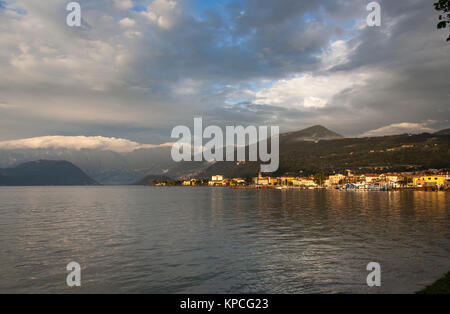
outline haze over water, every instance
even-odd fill
[[[450,194],[443,192],[359,192],[325,191],[235,190],[225,188],[164,188],[131,187],[0,187],[0,293],[96,293],[373,293],[411,293],[434,281],[450,270]],[[382,275],[380,288],[368,288],[366,284],[366,265],[371,261],[381,263]],[[81,288],[69,288],[66,284],[66,265],[73,260],[82,266]]]

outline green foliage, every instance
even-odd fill
[[[450,135],[434,136],[430,134],[410,135],[404,135],[369,138],[359,138],[312,142],[299,142],[294,145],[285,145],[282,140],[280,144],[280,165],[279,174],[288,173],[298,174],[302,169],[304,176],[318,173],[330,174],[335,173],[344,173],[348,168],[356,173],[374,173],[421,170],[432,168],[450,168]]]
[[[284,175],[301,176],[307,176],[321,173],[328,175],[335,173],[346,173],[347,168],[358,174],[369,173],[396,172],[421,170],[433,168],[439,169],[450,168],[450,136],[445,133],[410,135],[406,134],[390,136],[365,138],[351,138],[328,140],[316,142],[298,141],[288,135],[280,137],[280,167],[277,172],[267,175],[274,176]],[[259,162],[248,162],[238,165],[233,162],[216,162],[204,173],[206,178],[219,173],[229,177],[238,177],[257,176],[259,169]]]
[[[448,272],[445,276],[437,281],[433,284],[418,292],[416,293],[419,294],[450,294],[450,272]]]
[[[322,186],[325,182],[326,178],[324,174],[322,173],[318,174],[317,173],[314,177],[314,181],[317,185]]]
[[[435,10],[440,11],[444,13],[439,15],[439,23],[437,24],[437,28],[440,29],[446,29],[448,24],[450,28],[450,0],[439,0],[439,2],[434,3]],[[450,41],[450,35],[447,39],[447,41]]]

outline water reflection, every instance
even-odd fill
[[[441,192],[370,192],[259,190],[235,190],[220,188],[70,187],[36,188],[0,188],[0,292],[75,292],[65,286],[65,264],[75,260],[82,265],[82,287],[77,292],[225,293],[268,292],[281,293],[414,292],[450,269],[450,210],[448,194]],[[382,287],[374,291],[365,286],[366,273],[365,266],[373,260],[382,265]]]

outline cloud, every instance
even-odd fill
[[[65,23],[66,11],[60,0],[35,1],[18,0],[5,2],[0,10],[0,104],[14,104],[15,108],[0,106],[0,139],[22,138],[52,134],[77,135],[99,135],[133,139],[138,142],[163,143],[169,141],[171,127],[189,124],[197,113],[205,113],[205,119],[217,125],[250,124],[265,124],[280,125],[283,130],[294,130],[320,123],[346,135],[358,135],[385,125],[399,124],[405,121],[437,120],[442,128],[448,127],[450,112],[447,75],[450,71],[447,44],[435,27],[437,16],[431,4],[425,1],[379,1],[382,7],[382,26],[378,28],[365,27],[367,2],[361,0],[279,1],[267,0],[211,1],[206,7],[195,0],[172,1],[168,0],[138,1],[115,0],[81,1],[83,28],[70,28]]]
[[[347,89],[358,88],[366,84],[368,79],[376,75],[376,71],[371,71],[355,71],[350,74],[346,72],[339,72],[329,73],[325,75],[314,75],[309,73],[302,76],[289,79],[278,80],[271,87],[262,89],[255,93],[254,104],[264,104],[289,108],[305,109],[312,108],[323,108],[328,105],[334,96]]]
[[[9,104],[0,102],[0,109],[7,109],[16,108],[16,106]]]
[[[133,2],[130,0],[114,0],[114,3],[116,7],[122,10],[127,10],[132,8],[133,6]]]
[[[404,122],[402,123],[398,123],[389,125],[372,130],[368,131],[361,135],[363,137],[385,136],[390,135],[403,134],[407,133],[410,134],[429,133],[433,133],[437,131],[427,126],[431,123],[428,122],[424,123],[412,123]]]
[[[148,6],[146,11],[141,12],[141,15],[148,19],[151,22],[155,23],[162,29],[170,29],[176,24],[179,13],[176,9],[177,5],[177,1],[161,0],[155,0]]]
[[[154,145],[142,144],[125,139],[119,138],[110,138],[98,136],[93,137],[79,136],[46,136],[42,137],[38,137],[0,142],[0,149],[10,150],[17,149],[34,149],[57,148],[63,148],[77,150],[85,149],[108,150],[118,152],[120,153],[129,152],[139,149],[143,149],[165,147],[171,147],[174,143],[167,143],[159,145]]]
[[[136,25],[136,22],[134,20],[127,17],[119,21],[119,24],[124,27],[132,27]]]

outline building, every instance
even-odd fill
[[[258,177],[253,178],[252,180],[254,185],[265,186],[271,186],[278,185],[279,178],[263,177],[261,173],[262,172],[259,172]]]
[[[189,180],[186,180],[182,182],[182,185],[185,186],[194,186],[201,185],[202,183],[202,181],[197,179],[193,179]]]
[[[443,188],[445,185],[445,176],[443,175],[423,175],[425,176],[415,177],[414,180],[414,186],[418,188],[432,187]]]
[[[268,186],[271,185],[276,185],[277,182],[278,184],[278,180],[273,178],[267,177],[255,177],[257,178],[253,178],[253,183],[256,185]]]
[[[384,175],[384,181],[388,183],[392,188],[398,188],[402,187],[403,179],[403,178],[400,174],[394,173],[387,173],[385,174]]]
[[[208,182],[208,185],[211,186],[226,186],[227,184],[226,180],[225,180],[223,175],[215,175],[217,176],[212,176],[212,180]]]
[[[288,186],[293,185],[293,183],[296,179],[295,177],[291,177],[283,176],[284,177],[279,177],[278,180],[279,185]]]
[[[380,176],[377,174],[365,174],[361,176],[361,181],[365,181],[366,183],[377,182],[380,180]]]
[[[235,178],[231,180],[230,185],[233,186],[242,186],[247,185],[247,181],[245,179],[241,178]]]
[[[294,186],[305,187],[314,187],[318,185],[312,179],[308,178],[298,178],[292,182]]]
[[[387,181],[392,183],[396,183],[400,181],[401,179],[401,175],[394,173],[387,173],[385,174],[384,175],[384,176],[386,180]]]
[[[336,185],[340,184],[340,182],[346,179],[346,176],[341,174],[334,174],[336,175],[329,176],[329,184],[332,185]]]

